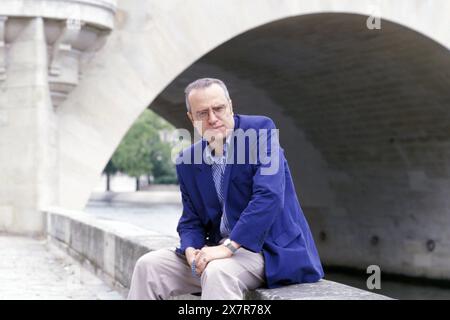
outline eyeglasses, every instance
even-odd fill
[[[215,106],[211,107],[212,110],[215,116],[220,117],[221,117],[224,115],[227,108],[227,105],[222,104],[222,105]],[[200,111],[195,113],[197,119],[204,120],[208,119],[209,117],[210,112],[209,109],[205,109],[207,110]]]

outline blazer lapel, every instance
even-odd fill
[[[234,165],[230,164],[227,164],[225,168],[224,177],[224,183],[223,188],[224,194],[224,201],[226,207],[228,197],[228,193],[229,185],[231,179],[230,178]],[[232,149],[231,152],[230,156],[232,159],[234,152]]]
[[[239,122],[239,117],[235,115],[234,118],[234,130],[232,134],[231,140],[232,142],[227,155],[227,163],[224,174],[224,202],[226,207],[228,197],[229,183],[230,183],[233,169],[235,166],[229,163],[233,160],[232,164],[233,163],[236,164],[237,158],[235,152],[236,143],[235,130],[239,128],[240,123]]]

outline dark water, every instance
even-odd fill
[[[176,226],[181,213],[181,204],[165,204],[155,203],[144,205],[138,205],[131,203],[108,203],[100,201],[90,201],[85,211],[99,218],[127,222],[152,231],[174,236],[178,236],[176,230]],[[445,287],[441,287],[434,284],[424,283],[415,279],[391,279],[387,276],[381,275],[381,289],[368,290],[366,282],[369,275],[362,271],[343,271],[329,270],[325,268],[326,273],[325,279],[330,280],[391,297],[397,299],[450,299],[450,286]]]
[[[446,300],[450,299],[450,285],[437,285],[420,279],[408,278],[395,279],[393,276],[381,274],[381,289],[368,290],[366,282],[368,277],[371,276],[362,271],[330,271],[325,268],[325,278],[334,281],[382,295],[401,300],[406,299],[411,299],[415,300],[419,299],[430,300]]]

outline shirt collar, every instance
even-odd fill
[[[204,158],[206,163],[210,165],[214,163],[224,163],[225,158],[226,160],[227,150],[233,135],[232,133],[226,138],[224,146],[224,151],[222,156],[216,156],[212,155],[211,149],[210,149],[208,144],[206,141],[206,146],[204,150]]]

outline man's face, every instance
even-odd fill
[[[192,90],[188,97],[191,109],[187,114],[194,126],[198,131],[206,140],[211,141],[212,137],[217,141],[226,137],[234,128],[234,121],[231,100],[227,99],[225,93],[221,87],[215,83],[206,88]]]

